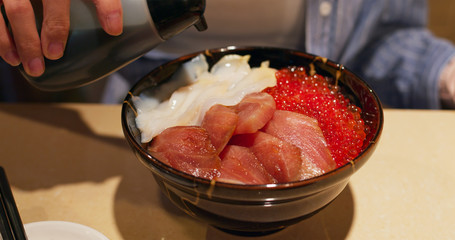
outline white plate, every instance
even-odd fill
[[[24,225],[28,240],[109,240],[106,236],[94,229],[87,226],[76,223],[61,221],[42,221],[38,222],[29,223]]]

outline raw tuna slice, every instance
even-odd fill
[[[229,144],[247,147],[251,148],[250,149],[265,168],[278,182],[287,182],[300,180],[301,174],[302,162],[300,149],[293,145],[271,135],[260,131],[250,134],[234,135]]]
[[[221,157],[221,167],[219,181],[234,183],[247,184],[262,184],[275,183],[277,182],[266,170],[256,157],[248,148],[239,146],[231,145],[227,145],[223,151],[220,155]]]
[[[216,151],[209,138],[207,131],[201,127],[191,126],[178,126],[174,127],[168,128],[153,139],[148,148],[149,151],[160,160],[176,169],[198,177],[212,179],[219,176],[220,164],[220,159]]]
[[[252,93],[247,95],[242,99],[240,103],[235,106],[234,107],[239,116],[238,124],[234,134],[238,134],[253,133],[257,131],[263,127],[273,116],[274,111],[276,110],[276,106],[275,101],[272,96],[266,93],[259,92],[257,93]]]
[[[232,136],[237,125],[238,120],[238,116],[234,109],[218,104],[211,107],[206,113],[202,122],[201,126],[206,129],[209,135],[211,141],[219,154],[226,145]]]
[[[303,166],[302,179],[305,179],[320,175],[333,169],[336,168],[336,164],[331,155],[321,129],[319,128],[317,120],[299,113],[289,111],[277,110],[272,118],[269,122],[262,130],[278,138],[288,142],[300,148],[302,154]]]

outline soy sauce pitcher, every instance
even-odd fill
[[[125,66],[143,55],[161,43],[194,25],[200,32],[208,28],[203,15],[205,8],[205,0],[122,0],[123,14],[123,33],[119,36],[111,36],[105,33],[98,21],[94,4],[89,0],[71,0],[71,7],[70,20],[71,26],[65,51],[63,57],[57,60],[45,60],[46,68],[44,74],[39,77],[32,77],[26,74],[22,66],[20,71],[30,84],[42,90],[57,91],[79,87],[91,83],[104,77]]]

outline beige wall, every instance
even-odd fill
[[[455,1],[451,0],[428,0],[429,8],[429,23],[428,27],[435,35],[446,38],[450,40],[455,44]]]

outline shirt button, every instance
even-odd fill
[[[331,3],[327,1],[323,1],[320,5],[319,10],[321,16],[325,17],[329,15],[331,13],[332,9],[332,5]]]

